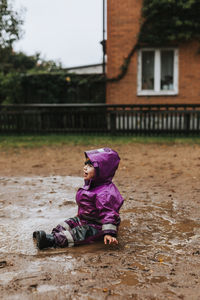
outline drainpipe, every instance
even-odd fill
[[[102,46],[103,52],[103,73],[105,76],[106,71],[105,73],[105,60],[106,48],[105,33],[105,0],[103,0],[103,39],[102,44],[103,48]]]

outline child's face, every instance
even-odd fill
[[[94,178],[95,174],[95,168],[90,164],[86,164],[83,169],[84,173],[83,175],[84,179],[85,180],[89,180],[93,178]]]

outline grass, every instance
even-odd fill
[[[147,136],[113,136],[81,135],[74,135],[70,134],[62,135],[49,134],[49,135],[7,135],[0,135],[0,149],[4,150],[11,148],[29,148],[47,146],[75,145],[107,145],[105,146],[128,144],[134,143],[151,144],[166,144],[170,145],[177,144],[187,144],[189,145],[200,144],[200,136],[184,137],[156,136],[151,137]]]

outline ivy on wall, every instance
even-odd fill
[[[200,40],[200,0],[144,0],[143,3],[142,16],[144,20],[141,27],[138,40],[139,43],[145,43],[153,45],[165,45],[175,41],[178,42],[183,42],[195,39]]]
[[[143,0],[143,3],[141,19],[141,25],[140,30],[136,44],[132,48],[128,55],[124,60],[119,73],[117,76],[111,78],[107,78],[107,82],[113,82],[118,81],[124,77],[127,72],[130,62],[131,58],[139,47],[146,45],[151,46],[167,46],[171,45],[175,42],[177,43],[190,41],[194,39],[200,41],[200,0]]]

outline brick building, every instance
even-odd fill
[[[200,55],[199,50],[200,44],[196,41],[176,45],[175,47],[155,48],[151,47],[138,49],[131,59],[126,75],[120,81],[107,83],[107,103],[112,104],[165,104],[200,103]],[[140,28],[142,0],[108,0],[107,4],[107,76],[110,78],[118,75],[122,64],[137,40],[137,36]]]

